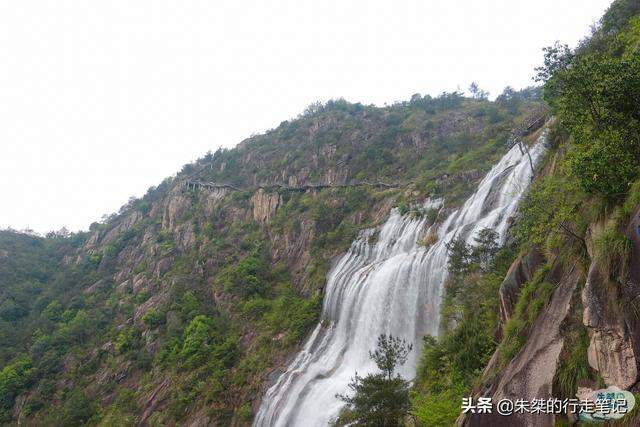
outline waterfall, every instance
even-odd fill
[[[439,308],[448,258],[446,244],[460,235],[470,243],[482,228],[491,228],[497,232],[502,243],[519,201],[530,183],[532,173],[527,154],[514,145],[490,171],[462,207],[448,215],[441,224],[429,226],[424,219],[401,214],[395,208],[377,236],[374,229],[364,230],[328,274],[321,321],[287,369],[266,392],[254,422],[254,426],[325,426],[338,415],[343,403],[335,397],[336,393],[345,393],[349,382],[356,372],[362,376],[377,370],[369,356],[369,351],[375,349],[378,336],[383,333],[401,337],[414,344],[415,349],[399,372],[404,378],[413,378],[419,356],[419,346],[425,334],[437,335],[439,322]],[[537,162],[544,151],[545,132],[530,150],[532,161]],[[437,233],[438,241],[426,248],[421,242],[426,233]],[[442,202],[427,200],[425,207],[438,209]]]

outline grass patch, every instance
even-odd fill
[[[549,266],[543,266],[536,273],[534,278],[523,286],[516,304],[513,317],[506,322],[504,339],[500,345],[500,353],[501,363],[503,366],[517,354],[526,342],[526,338],[537,317],[547,305],[555,287],[553,284],[544,281],[544,277],[549,270]]]
[[[593,380],[594,378],[592,371],[588,363],[587,352],[589,345],[589,336],[586,327],[580,324],[577,328],[570,332],[565,339],[565,344],[560,358],[560,362],[555,374],[553,384],[554,393],[563,398],[574,398],[580,381],[585,380]]]
[[[600,270],[604,274],[607,279],[613,279],[616,275],[624,276],[631,253],[632,247],[629,239],[612,226],[607,226],[604,230],[596,234],[593,239],[594,259]]]

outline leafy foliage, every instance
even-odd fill
[[[34,374],[34,370],[32,362],[28,357],[23,356],[17,358],[9,364],[5,366],[0,372],[0,422],[9,422],[11,417],[10,411],[13,406],[15,397],[30,383]]]
[[[424,425],[445,426],[452,425],[459,414],[461,397],[470,390],[471,386],[481,373],[496,347],[493,331],[498,327],[498,299],[497,294],[501,279],[510,264],[513,254],[509,247],[499,248],[496,233],[488,229],[480,231],[474,240],[474,245],[467,244],[465,240],[460,238],[454,240],[448,245],[449,255],[449,277],[446,283],[444,299],[441,308],[441,332],[438,339],[427,335],[423,340],[422,351],[412,397],[412,414]]]
[[[356,373],[349,384],[352,395],[344,395],[338,394],[337,397],[347,404],[336,424],[339,425],[387,426],[391,427],[403,425],[403,419],[410,407],[409,394],[409,382],[402,378],[399,374],[393,375],[397,367],[405,363],[412,346],[402,339],[382,334],[378,338],[377,349],[369,353],[371,358],[382,372],[361,377]]]
[[[604,36],[601,31],[597,37],[610,37],[610,41],[604,43],[600,39],[601,48],[596,44],[586,45],[579,51],[573,52],[566,47],[557,44],[545,50],[545,64],[539,71],[538,78],[545,83],[544,95],[560,121],[571,133],[573,143],[568,160],[568,165],[583,189],[590,193],[599,193],[610,199],[621,199],[640,172],[640,74],[640,55],[623,55],[628,46],[621,46],[620,37]],[[622,22],[611,14],[603,18],[603,26],[619,26]],[[618,2],[614,10],[624,2]]]

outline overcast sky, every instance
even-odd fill
[[[605,10],[611,0],[547,0],[525,1],[503,0],[406,0],[184,1],[0,0],[0,226],[44,232],[65,226],[72,230],[85,229],[104,214],[114,212],[132,196],[141,196],[151,186],[179,170],[182,165],[222,146],[231,147],[250,135],[276,126],[283,120],[297,116],[312,101],[343,97],[350,101],[381,105],[409,98],[413,93],[432,94],[467,88],[472,80],[496,97],[507,84],[517,88],[532,85],[533,68],[542,62],[541,48],[558,39],[574,45]]]

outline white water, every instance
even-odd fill
[[[383,333],[404,338],[416,347],[399,373],[407,379],[415,375],[420,343],[424,334],[437,335],[439,322],[439,307],[443,285],[446,276],[447,254],[446,244],[460,234],[471,243],[478,231],[488,227],[494,229],[503,242],[509,221],[530,181],[531,170],[527,156],[515,146],[495,165],[460,209],[450,214],[437,229],[438,241],[428,249],[418,243],[429,230],[424,219],[412,219],[409,215],[401,216],[395,208],[382,228],[375,244],[368,243],[375,230],[365,230],[328,274],[323,310],[323,321],[318,325],[300,352],[265,395],[254,422],[254,426],[325,426],[338,415],[342,402],[335,398],[336,393],[345,393],[349,382],[356,370],[361,376],[377,370],[367,353],[375,348],[378,336]],[[544,150],[542,139],[530,150],[534,164]]]

